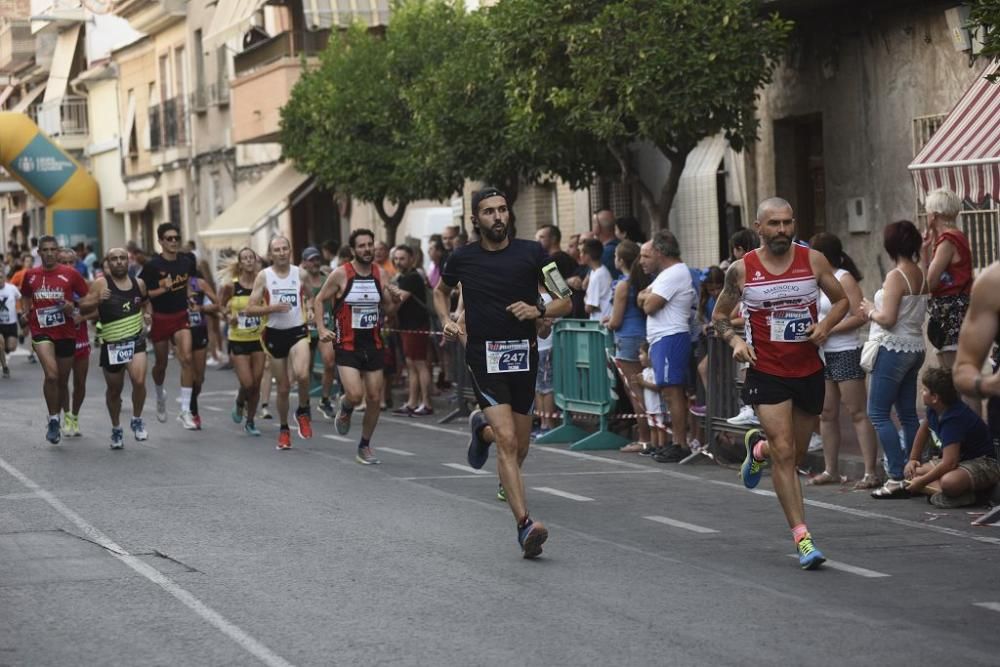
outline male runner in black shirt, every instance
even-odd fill
[[[461,283],[467,329],[466,360],[473,379],[478,401],[497,443],[498,473],[517,523],[518,538],[524,558],[537,558],[549,533],[540,521],[532,521],[528,512],[520,469],[529,449],[537,363],[536,320],[542,317],[559,317],[569,314],[572,305],[568,298],[558,298],[546,307],[540,298],[540,291],[545,285],[542,269],[549,261],[538,242],[510,238],[511,215],[506,195],[495,188],[485,188],[474,196],[472,202],[472,222],[479,230],[480,242],[457,248],[448,260],[434,294],[435,306],[444,325],[444,333],[449,339],[463,335],[462,326],[449,318],[449,297],[452,289]],[[487,424],[480,421],[473,423],[473,436],[469,452],[469,464],[480,469],[488,456],[488,446],[480,435]]]

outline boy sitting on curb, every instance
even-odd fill
[[[910,459],[905,466],[906,490],[910,493],[931,493],[930,502],[937,507],[954,508],[975,504],[977,492],[987,491],[1000,481],[1000,469],[987,425],[959,396],[954,386],[951,371],[943,368],[928,368],[922,375],[922,399],[927,409],[927,419],[921,424],[911,451]],[[929,440],[933,440],[940,449],[940,459],[920,464],[921,455]]]

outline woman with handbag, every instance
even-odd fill
[[[929,342],[938,350],[938,359],[941,366],[950,369],[954,364],[958,342],[959,331],[968,308],[973,280],[973,268],[969,241],[963,232],[956,227],[957,219],[962,209],[962,202],[956,194],[945,188],[928,193],[925,203],[927,227],[921,252],[922,265],[927,269],[927,279],[931,290],[928,311],[927,333]],[[978,413],[980,406],[973,404]]]
[[[918,374],[925,357],[923,327],[927,306],[928,285],[925,272],[919,264],[922,239],[913,222],[903,220],[886,225],[883,236],[883,246],[896,265],[886,276],[882,287],[874,296],[874,303],[863,299],[860,312],[871,322],[869,342],[878,341],[876,356],[872,367],[869,387],[868,412],[886,457],[889,478],[883,486],[872,492],[874,499],[906,497],[903,470],[919,426],[916,406]],[[904,433],[904,442],[900,442],[899,435],[891,418],[893,406]]]
[[[839,450],[841,438],[839,418],[841,402],[850,414],[865,465],[865,475],[855,484],[854,489],[873,489],[880,486],[876,472],[877,443],[876,434],[866,411],[866,393],[865,372],[861,366],[861,345],[858,332],[866,321],[859,308],[863,296],[859,284],[863,276],[850,256],[844,252],[842,243],[836,235],[824,232],[816,235],[810,240],[810,246],[824,255],[834,269],[836,278],[843,286],[851,305],[849,313],[832,330],[822,349],[825,357],[825,399],[820,421],[825,466],[823,472],[811,478],[810,484],[820,485],[840,482],[839,465]],[[825,294],[821,294],[819,305],[819,319],[826,317],[832,306]]]

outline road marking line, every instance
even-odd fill
[[[221,396],[232,397],[237,397],[238,392],[234,390],[219,390],[215,391],[205,391],[200,393],[198,398],[211,397]]]
[[[322,437],[337,441],[345,442],[349,442],[353,443],[355,441],[352,439],[344,436],[329,434],[324,434]]]
[[[662,516],[643,516],[644,519],[674,527],[679,528],[697,533],[704,534],[718,533],[718,530],[713,529],[677,520]]]
[[[533,490],[552,495],[576,501],[583,502],[593,501],[595,499],[592,498],[563,491],[548,487],[531,487]]]
[[[884,578],[891,577],[892,575],[856,566],[851,565],[838,561],[826,560],[823,566],[853,574],[866,578]],[[787,554],[792,558],[798,558],[798,554]]]
[[[609,471],[589,471],[567,472],[535,473],[528,473],[522,472],[522,478],[539,477],[584,476],[620,475],[653,474],[657,472],[655,470],[643,471],[621,470],[611,470]],[[471,475],[436,475],[432,476],[422,476],[402,477],[396,478],[405,481],[432,480],[447,479],[465,479],[473,476]],[[384,447],[379,449],[384,452]],[[0,499],[4,498],[0,495]]]
[[[414,456],[416,454],[402,450],[386,447],[379,447],[378,450],[380,452],[386,452],[397,455],[402,456]]]
[[[492,473],[488,471],[484,470],[478,470],[466,465],[455,463],[444,463],[443,466],[469,473],[476,475],[491,475]]]
[[[160,587],[263,663],[271,667],[293,667],[290,663],[235,625],[180,586],[154,568],[130,553],[106,536],[102,532],[66,506],[60,500],[40,486],[2,458],[0,458],[0,467],[26,487],[43,499],[60,514],[78,527],[93,541],[105,549],[127,566]]]
[[[383,416],[379,418],[381,422],[388,422],[445,433],[468,438],[469,434],[468,430],[463,431],[437,426],[427,424],[417,423],[413,420],[405,420]]]
[[[973,603],[975,606],[997,612],[1000,612],[1000,602],[981,602],[977,603]]]
[[[201,407],[203,407],[207,410],[213,411],[216,412],[223,412],[223,409],[215,406],[207,405],[205,405]]]

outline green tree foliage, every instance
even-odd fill
[[[984,26],[986,31],[981,55],[991,59],[1000,57],[1000,0],[975,0],[972,4],[970,20],[970,27]],[[998,78],[995,74],[992,79],[996,84]]]
[[[498,51],[512,75],[513,122],[530,127],[547,117],[559,118],[573,129],[589,135],[615,157],[623,179],[637,188],[654,228],[665,227],[686,157],[701,139],[723,131],[736,149],[756,139],[755,103],[758,89],[768,82],[792,24],[775,16],[763,18],[752,0],[644,0],[548,2],[529,0],[503,0],[490,14],[497,32]],[[633,149],[643,140],[653,143],[671,163],[669,175],[657,190],[649,187],[639,178]]]
[[[447,48],[453,23],[464,15],[445,3],[409,2],[393,12],[392,27],[384,36],[370,33],[358,24],[342,34],[334,34],[317,67],[303,73],[281,115],[283,153],[329,188],[372,203],[385,225],[388,244],[395,243],[396,230],[409,203],[417,199],[444,200],[461,187],[461,177],[421,152],[417,126],[404,94],[425,69],[438,66]]]

